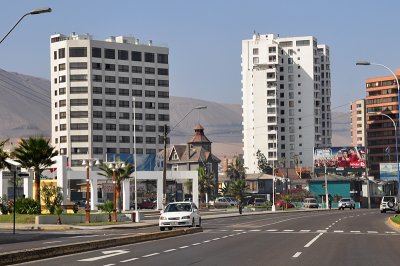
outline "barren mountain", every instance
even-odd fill
[[[0,90],[1,94],[0,101],[0,139],[8,138],[12,139],[37,135],[50,136],[51,132],[50,101],[50,81],[45,79],[10,72],[0,69]],[[199,123],[205,128],[205,134],[213,143],[213,152],[222,159],[225,155],[229,157],[236,154],[242,153],[242,110],[240,104],[227,104],[219,103],[197,99],[171,96],[170,100],[171,132],[170,134],[172,143],[186,143],[194,133],[194,126]],[[334,113],[333,130],[333,146],[349,145],[350,141],[349,126],[349,115],[341,113]],[[191,109],[199,106],[206,106],[206,109],[196,110]]]

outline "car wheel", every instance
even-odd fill
[[[160,231],[165,231],[165,227],[160,227]]]
[[[386,210],[382,210],[383,213],[386,213]]]
[[[198,223],[197,227],[201,227],[201,219],[200,217]]]

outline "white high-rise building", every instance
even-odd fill
[[[261,35],[254,32],[252,40],[242,40],[242,63],[243,121],[244,163],[248,173],[259,173],[256,154],[259,149],[264,154],[271,165],[283,167],[312,166],[313,162],[313,147],[331,147],[331,118],[330,101],[331,93],[329,47],[325,45],[319,45],[313,36],[291,37],[283,38],[273,34]]]
[[[168,62],[169,48],[161,46],[154,46],[150,40],[147,44],[139,43],[138,39],[123,36],[111,37],[105,41],[93,40],[90,35],[69,35],[55,34],[50,38],[51,64],[52,142],[61,155],[69,156],[71,166],[80,166],[83,159],[94,158],[106,161],[106,154],[133,154],[134,134],[134,116],[135,112],[136,146],[137,154],[155,154],[163,148],[163,141],[159,136],[163,134],[163,127],[169,124],[169,66]]]

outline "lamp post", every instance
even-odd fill
[[[134,190],[135,204],[134,206],[136,214],[137,216],[137,170],[136,151],[136,109],[135,111],[136,107],[135,101],[136,99],[137,98],[133,97],[133,114],[134,128],[133,137],[134,141],[133,142],[134,160]]]
[[[112,169],[112,173],[113,191],[113,221],[116,222],[117,222],[117,217],[116,200],[116,172],[119,168],[118,163],[114,161],[110,163],[110,168]]]
[[[90,173],[90,169],[93,165],[93,161],[95,160],[96,161],[95,164],[97,166],[101,165],[100,164],[99,160],[94,159],[84,159],[82,162],[82,167],[83,165],[86,169],[86,196],[85,215],[85,221],[86,223],[90,223],[90,176],[89,171]]]
[[[371,65],[380,66],[386,69],[394,76],[396,83],[397,87],[398,112],[398,123],[400,123],[400,86],[399,81],[395,73],[388,67],[382,64],[369,62],[367,61],[360,61],[355,64],[358,65],[367,66]],[[385,114],[380,113],[383,115],[389,118],[393,123],[395,130],[395,134],[396,154],[397,173],[397,177],[398,187],[397,196],[400,197],[400,171],[399,166],[398,145],[398,136],[397,131],[396,124],[392,118]]]
[[[24,18],[29,15],[35,15],[44,13],[48,13],[52,11],[52,9],[47,7],[45,8],[38,8],[31,11],[23,15],[17,22],[8,32],[0,41],[0,45],[15,28],[22,20]]]
[[[163,200],[162,205],[163,203],[163,208],[165,208],[167,202],[166,193],[166,183],[167,155],[166,151],[167,147],[167,140],[168,134],[174,130],[192,111],[201,109],[205,109],[208,107],[206,106],[198,106],[191,109],[176,125],[169,130],[168,129],[167,125],[164,125],[163,136],[163,142],[164,146],[163,157],[164,161],[163,166]]]

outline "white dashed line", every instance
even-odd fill
[[[236,232],[241,232],[245,230],[232,230]]]
[[[324,230],[318,230],[315,232],[320,233],[326,233],[328,231]]]
[[[171,251],[176,251],[176,249],[171,249],[163,251],[164,253],[173,252]]]
[[[300,230],[300,232],[310,232],[312,230]]]
[[[215,241],[221,239],[219,237],[217,238],[212,239],[212,241]]]
[[[296,258],[300,256],[302,252],[296,252],[293,256],[293,258]]]
[[[397,232],[386,232],[384,233],[391,234],[395,234]]]
[[[360,231],[350,231],[350,233],[360,233]]]
[[[334,233],[343,233],[345,231],[341,230],[335,230]]]
[[[178,248],[183,249],[190,247],[188,246],[183,246]]]
[[[207,243],[211,241],[212,240],[207,240],[203,241],[203,243]]]
[[[230,236],[223,236],[222,239],[224,239]]]
[[[256,229],[254,230],[249,230],[252,232],[260,232],[262,230]]]
[[[48,242],[43,242],[43,244],[48,244],[61,242],[63,241],[50,241]]]
[[[285,232],[293,232],[295,230],[282,230]]]
[[[367,233],[374,234],[379,233],[376,231],[367,231]]]
[[[130,259],[126,259],[128,260],[119,261],[123,263],[132,261],[140,259],[138,258],[132,258]]]
[[[278,230],[276,229],[270,229],[265,231],[269,232],[274,232]]]
[[[159,253],[153,253],[151,254],[150,254],[142,256],[144,258],[153,256],[161,254]]]
[[[103,265],[106,266],[112,266],[116,264],[105,264],[107,265]]]
[[[322,235],[324,234],[322,233],[321,233],[315,237],[309,242],[303,247],[309,247]]]
[[[196,243],[192,244],[192,246],[196,246],[202,244],[200,243]]]
[[[218,231],[225,232],[229,230],[227,230],[220,230]]]

